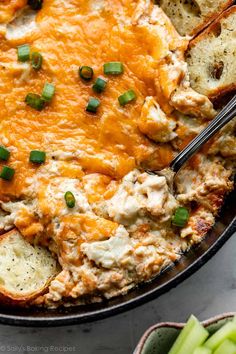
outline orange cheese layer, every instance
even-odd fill
[[[21,9],[21,8],[27,4],[27,0],[1,0],[0,5],[0,23],[4,23],[10,21],[16,12],[16,11]]]
[[[137,121],[144,101],[147,96],[154,96],[160,101],[161,97],[156,97],[155,80],[158,80],[158,62],[165,57],[165,52],[178,48],[184,50],[186,42],[180,38],[165,15],[160,12],[158,21],[164,25],[164,31],[158,33],[148,21],[144,27],[145,16],[139,22],[139,11],[141,16],[147,2],[143,1],[111,0],[84,1],[72,0],[44,0],[43,8],[37,14],[36,21],[38,28],[32,33],[19,40],[7,40],[3,35],[0,39],[1,64],[0,87],[0,128],[1,134],[0,143],[10,148],[12,152],[9,163],[16,171],[13,181],[9,182],[0,181],[0,197],[5,199],[8,195],[19,198],[23,193],[29,177],[34,176],[37,168],[28,162],[30,151],[34,149],[45,150],[50,157],[56,150],[74,153],[74,162],[80,166],[83,173],[100,173],[117,179],[122,177],[136,166],[148,161],[154,156],[158,169],[167,166],[173,155],[168,145],[164,144],[157,145],[150,141],[138,130]],[[108,84],[105,92],[97,96],[92,90],[92,83],[85,84],[78,76],[78,67],[85,64],[94,68],[95,77],[103,75],[103,64],[111,61],[121,61],[125,66],[124,75],[107,77]],[[44,56],[43,68],[38,72],[31,70],[28,80],[20,80],[21,72],[8,67],[10,63],[17,63],[17,45],[29,43],[32,51],[38,51]],[[55,98],[41,113],[27,106],[24,101],[27,93],[31,92],[40,94],[45,82],[52,82],[56,88]],[[26,0],[10,0],[0,5],[1,18],[9,19],[19,8],[25,6]],[[137,100],[124,108],[120,108],[117,97],[129,89],[133,89],[137,95]],[[101,104],[96,115],[86,113],[85,108],[90,96],[99,97]],[[164,82],[174,84],[166,77],[162,83],[163,91],[169,91]]]

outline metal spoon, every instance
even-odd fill
[[[236,94],[222,110],[201,133],[192,140],[174,159],[170,164],[170,169],[176,174],[182,167],[201,147],[211,138],[223,127],[233,118],[236,116]]]
[[[187,145],[172,161],[169,167],[164,169],[160,171],[151,172],[151,174],[155,174],[165,176],[172,192],[174,190],[173,183],[174,178],[176,174],[191,157],[211,138],[223,127],[232,119],[236,116],[236,94],[229,102],[217,115],[206,128]]]

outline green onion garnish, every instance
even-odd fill
[[[33,68],[33,69],[37,71],[41,69],[43,59],[42,55],[38,52],[33,52],[31,56],[31,64]]]
[[[83,80],[88,81],[92,80],[94,73],[92,68],[88,66],[81,66],[79,69],[79,75]]]
[[[118,100],[121,106],[124,106],[132,101],[136,99],[136,95],[134,91],[132,90],[130,90],[126,92],[125,93],[118,97]]]
[[[186,224],[189,218],[189,212],[187,208],[183,207],[179,207],[175,212],[175,213],[172,220],[172,224],[179,227],[184,227]]]
[[[29,60],[30,58],[30,46],[27,44],[19,46],[18,46],[17,50],[18,60],[22,62],[25,62]]]
[[[72,192],[68,191],[67,191],[64,196],[66,203],[67,207],[70,208],[74,208],[75,206],[76,201],[74,196]]]
[[[32,93],[28,93],[25,99],[26,104],[30,106],[30,107],[35,109],[39,111],[40,111],[44,108],[45,104],[45,102],[41,97],[40,95]]]
[[[55,86],[52,84],[48,83],[47,82],[44,86],[42,93],[42,97],[44,101],[50,102],[52,99],[54,95],[55,91]]]
[[[2,179],[10,181],[14,177],[15,171],[14,169],[7,166],[3,166],[1,171],[0,174],[0,178],[2,178]]]
[[[124,67],[122,63],[120,62],[110,62],[103,65],[104,70],[104,74],[109,75],[119,75],[123,73],[124,71]]]
[[[28,0],[28,4],[32,9],[36,11],[41,9],[42,8],[43,0]]]
[[[44,151],[34,150],[30,152],[30,156],[29,158],[30,162],[38,164],[41,164],[45,162],[46,158],[46,153]]]
[[[93,86],[92,87],[95,92],[100,93],[104,91],[106,87],[107,83],[107,81],[101,78],[97,78]]]
[[[86,108],[86,111],[94,113],[96,113],[98,108],[100,105],[100,100],[91,97],[89,100],[88,104]]]
[[[10,152],[9,150],[2,146],[0,146],[0,160],[8,161],[6,160],[8,160],[10,156]]]

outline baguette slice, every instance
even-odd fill
[[[186,55],[190,77],[191,87],[198,92],[207,96],[213,100],[218,100],[226,94],[236,90],[236,6],[233,6],[227,10],[201,34],[192,41]]]
[[[202,30],[234,2],[233,0],[159,0],[157,2],[172,21],[178,32],[182,35],[186,35],[195,36]]]
[[[26,302],[34,298],[44,292],[47,288],[51,279],[58,273],[57,262],[47,250],[38,246],[33,246],[26,241],[18,231],[15,229],[0,237],[0,286],[1,302]]]

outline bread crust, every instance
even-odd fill
[[[196,37],[192,39],[189,43],[189,49],[190,49],[196,45],[199,42],[205,38],[216,29],[218,24],[223,18],[227,18],[231,14],[236,12],[236,5],[235,5],[228,8],[224,11],[217,17],[215,19],[207,28]]]
[[[188,52],[200,42],[209,36],[216,31],[217,31],[218,25],[221,23],[222,19],[228,18],[228,17],[234,13],[236,13],[236,5],[234,5],[229,8],[219,15],[205,30],[196,37],[190,41],[189,45],[188,50],[185,54],[188,55]],[[214,92],[210,93],[207,95],[213,103],[215,103],[219,104],[222,98],[224,98],[228,93],[228,95],[233,92],[236,91],[236,82],[223,87],[223,86],[214,89]]]
[[[231,84],[223,88],[218,88],[215,92],[214,94],[211,94],[207,96],[211,99],[209,100],[213,101],[215,104],[216,102],[220,104],[220,100],[227,95],[229,96],[232,92],[236,92],[236,82],[235,84]]]
[[[6,290],[3,285],[0,285],[0,302],[1,304],[10,305],[17,305],[21,304],[24,305],[27,303],[32,301],[37,297],[45,293],[46,292],[51,281],[55,276],[54,274],[53,276],[49,277],[47,281],[43,287],[29,294],[25,295],[21,295],[16,293],[14,294]],[[1,246],[1,242],[9,237],[13,235],[20,235],[19,231],[16,229],[14,229],[4,234],[0,235],[0,248]]]
[[[189,34],[194,37],[194,38],[200,34],[200,32],[204,31],[204,30],[209,28],[214,21],[217,21],[218,17],[221,16],[224,11],[229,11],[226,9],[229,9],[231,5],[235,4],[234,3],[234,0],[228,0],[228,2],[226,4],[222,5],[220,9],[209,16],[206,19],[203,23],[196,27],[195,26],[194,30]]]
[[[182,16],[181,9],[179,14],[177,9],[178,5],[178,0],[175,4],[177,5],[176,9],[169,10],[168,4],[168,0],[161,0],[157,2],[157,3],[169,17],[172,21],[178,32],[183,36],[190,36],[194,38],[208,26],[220,15],[227,9],[234,4],[234,0],[220,1],[216,9],[212,9],[212,11],[208,11],[208,13],[202,13],[200,7],[199,8],[200,12],[199,21],[196,21],[197,17],[193,17],[193,24],[190,17],[186,16]],[[207,4],[206,6],[207,10],[208,8]],[[197,3],[198,7],[200,5]],[[179,21],[176,20],[179,19]]]

